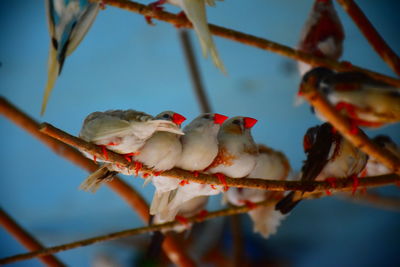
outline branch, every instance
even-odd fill
[[[40,242],[38,241],[24,229],[12,218],[2,209],[0,207],[0,224],[16,239],[24,246],[31,251],[37,250],[41,250],[44,248]],[[67,266],[62,263],[59,259],[49,253],[45,256],[39,258],[45,265],[54,267]]]
[[[63,251],[72,249],[97,243],[130,236],[156,231],[172,229],[173,227],[181,224],[178,220],[161,224],[156,224],[148,226],[126,230],[109,234],[99,236],[92,238],[77,241],[57,246],[47,248],[27,253],[20,254],[0,259],[0,264],[4,264],[46,255],[57,253]],[[188,223],[197,223],[218,217],[227,216],[243,213],[250,211],[250,207],[246,206],[234,207],[207,213],[206,215],[199,216],[195,216],[187,218]],[[277,200],[269,200],[255,203],[256,206],[262,206],[277,202]]]
[[[368,192],[364,194],[357,194],[356,196],[344,195],[347,201],[348,200],[353,202],[370,206],[373,206],[380,209],[383,209],[391,211],[400,212],[400,198],[396,197],[385,196],[375,193]],[[337,196],[342,197],[342,194]]]
[[[212,34],[244,44],[273,52],[283,56],[285,56],[298,61],[302,61],[311,65],[325,66],[338,71],[347,71],[351,70],[363,72],[370,76],[398,87],[400,87],[400,80],[350,64],[347,62],[340,62],[327,58],[319,57],[293,49],[287,46],[258,37],[230,29],[210,24],[209,25],[209,29]],[[185,28],[192,28],[191,23],[186,19],[168,12],[160,11],[156,11],[151,7],[138,3],[125,0],[90,0],[94,2],[100,1],[105,4],[147,16],[173,24]]]
[[[357,4],[352,0],[337,0],[337,1],[353,20],[370,44],[373,48],[380,56],[389,66],[394,72],[400,75],[400,59],[395,52],[394,52],[380,35]]]
[[[49,147],[57,154],[89,172],[94,172],[99,167],[84,156],[78,151],[63,143],[40,132],[38,123],[23,112],[14,106],[3,97],[0,97],[0,113],[14,123],[38,139],[44,144]],[[147,223],[149,219],[149,208],[146,202],[141,195],[121,179],[116,176],[111,182],[107,184],[111,189],[127,202],[128,205],[137,212],[143,221]],[[179,266],[194,266],[193,262],[174,237],[170,236],[167,236],[163,244],[163,248],[166,253],[172,262]]]
[[[396,158],[393,154],[387,151],[373,143],[364,132],[360,130],[357,134],[352,133],[352,126],[349,120],[338,112],[325,98],[321,93],[319,93],[315,87],[311,85],[313,83],[312,79],[309,79],[308,83],[301,88],[300,93],[304,98],[308,100],[313,107],[328,121],[348,140],[354,145],[370,156],[375,158],[390,169],[396,174],[400,174],[400,159]]]
[[[169,178],[182,179],[202,184],[219,185],[225,185],[233,187],[261,189],[275,191],[287,191],[285,190],[313,192],[329,190],[344,191],[352,190],[354,182],[352,178],[338,179],[335,189],[329,182],[321,181],[294,181],[270,180],[251,178],[241,178],[241,179],[226,177],[226,184],[222,183],[218,178],[212,175],[201,173],[197,175],[179,168],[175,168],[163,172],[162,175]],[[100,159],[105,159],[102,148],[71,135],[44,122],[40,127],[40,131],[58,140],[95,156]],[[400,176],[394,175],[385,175],[374,177],[367,177],[360,180],[360,186],[371,187],[386,185],[395,183],[400,181]],[[134,168],[134,163],[130,163],[121,155],[107,149],[107,161],[129,168]],[[144,173],[155,174],[152,170],[144,166],[140,172]]]

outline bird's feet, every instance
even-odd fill
[[[225,192],[229,190],[229,186],[227,184],[225,175],[221,173],[216,173],[215,175],[218,180],[222,183],[223,187],[223,191]]]
[[[185,217],[180,215],[176,215],[175,220],[182,224],[182,225],[187,226],[188,226],[189,222],[189,220]]]
[[[204,209],[202,210],[198,213],[197,218],[201,221],[205,220],[205,218],[208,214],[208,211]]]
[[[134,161],[134,168],[133,166],[134,171],[134,175],[137,176],[139,175],[139,170],[140,172],[143,167],[143,163],[142,163],[138,161]]]
[[[255,209],[257,206],[255,203],[249,200],[242,200],[241,202],[251,210]]]
[[[337,178],[335,177],[329,177],[324,180],[329,183],[332,188],[336,188],[336,184]],[[330,196],[331,194],[330,190],[328,188],[326,191],[326,194]]]
[[[153,2],[148,5],[148,6],[152,8],[152,12],[155,13],[157,13],[159,11],[163,11],[164,9],[163,5],[166,3],[166,0],[160,0]],[[152,17],[150,16],[145,16],[146,22],[150,25],[154,25],[156,24],[152,21]]]
[[[353,179],[352,194],[354,196],[358,188],[359,184],[359,179],[357,175],[354,175],[350,177]]]
[[[185,11],[182,11],[176,14],[180,19],[185,20],[185,22],[182,22],[174,23],[174,26],[178,29],[183,28],[188,20],[188,19],[185,13],[183,12]]]
[[[136,151],[138,152],[135,152],[124,154],[123,155],[126,160],[131,163],[132,161],[132,157],[134,156],[138,156],[140,153],[140,151]]]
[[[179,183],[180,186],[184,186],[190,183],[189,182],[189,181],[185,179],[182,179]]]

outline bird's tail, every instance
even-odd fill
[[[250,216],[253,222],[253,226],[254,232],[259,232],[264,238],[268,238],[270,235],[275,234],[280,223],[285,216],[280,212],[275,210],[273,205],[269,206],[259,207],[249,212],[249,216]]]
[[[159,259],[160,257],[162,246],[162,244],[165,238],[165,235],[160,231],[156,231],[154,232],[153,232],[149,246],[147,250],[147,258],[150,259]]]
[[[290,192],[290,193],[277,203],[275,207],[275,210],[279,210],[282,214],[286,214],[290,212],[301,200],[301,198],[296,199],[296,192]]]
[[[48,78],[44,93],[41,110],[40,114],[42,117],[45,112],[50,95],[54,86],[59,73],[60,65],[57,59],[57,52],[51,43],[50,48],[50,50],[48,62]]]
[[[119,172],[109,170],[108,165],[110,164],[106,164],[98,169],[87,177],[81,184],[79,187],[79,189],[86,191],[96,192],[99,188],[102,182],[103,182],[111,178],[117,174]]]
[[[188,18],[191,22],[196,32],[201,45],[204,57],[207,57],[209,51],[214,64],[226,75],[226,70],[219,56],[215,45],[208,27],[206,16],[205,2],[200,0],[191,1],[183,1],[183,7],[184,11]],[[210,4],[213,1],[209,1]]]

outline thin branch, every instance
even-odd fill
[[[208,100],[206,94],[203,83],[201,77],[199,69],[195,56],[189,33],[187,30],[180,30],[179,33],[186,60],[190,75],[192,80],[193,88],[197,97],[202,113],[211,113],[211,108]]]
[[[23,228],[9,215],[2,209],[0,207],[0,224],[16,239],[24,246],[31,251],[40,250],[44,249],[43,245],[38,241]],[[57,257],[48,254],[49,255],[41,257],[38,259],[48,266],[55,267],[67,266],[61,262]]]
[[[158,224],[116,232],[87,239],[77,241],[57,246],[51,247],[28,253],[25,253],[0,259],[0,264],[12,263],[18,261],[25,260],[36,257],[41,256],[57,253],[63,251],[85,246],[91,245],[97,243],[130,236],[135,235],[142,234],[155,231],[159,231],[165,229],[171,229],[175,226],[180,225],[180,221],[173,221],[165,223],[161,224]],[[241,207],[233,207],[225,209],[207,213],[206,215],[199,216],[195,216],[187,218],[188,223],[197,223],[201,222],[218,217],[229,216],[242,213],[248,212],[251,207],[243,206]],[[277,200],[269,200],[255,203],[256,206],[268,205],[273,201],[275,204]]]
[[[322,94],[318,92],[316,88],[311,85],[313,81],[310,78],[309,82],[302,87],[300,92],[303,97],[308,100],[313,107],[328,121],[348,140],[354,145],[370,156],[375,158],[394,172],[392,173],[400,174],[400,159],[396,158],[393,154],[387,151],[373,143],[364,132],[360,130],[357,134],[352,133],[352,126],[349,120],[338,112],[325,98]]]
[[[400,80],[395,78],[391,77],[369,70],[350,64],[347,62],[340,62],[327,58],[319,57],[293,49],[287,46],[258,37],[230,29],[210,24],[209,23],[210,32],[215,35],[251,46],[270,51],[290,58],[294,60],[301,61],[311,65],[325,66],[338,71],[347,71],[351,70],[363,72],[374,78],[384,81],[395,86],[400,87]],[[186,28],[192,28],[191,23],[186,19],[168,12],[154,10],[153,8],[142,4],[125,0],[90,0],[95,2],[100,1],[105,4],[147,16]]]
[[[94,172],[99,167],[84,156],[78,151],[65,144],[50,137],[44,134],[39,131],[39,123],[32,119],[26,114],[14,106],[3,97],[0,97],[0,114],[7,118],[12,122],[20,127],[38,139],[44,144],[49,147],[57,154],[89,172]],[[137,212],[143,221],[147,222],[149,218],[149,208],[146,202],[139,193],[121,179],[116,176],[112,181],[107,184],[111,189],[127,202],[130,207]],[[164,250],[173,263],[179,266],[195,266],[193,261],[182,248],[174,237],[167,235],[163,245]]]
[[[373,48],[380,56],[389,66],[396,74],[400,75],[400,59],[397,55],[389,46],[374,27],[363,12],[356,3],[352,0],[337,0],[337,1],[353,20],[363,34]]]
[[[396,197],[384,196],[380,194],[368,192],[364,194],[358,194],[354,197],[347,194],[343,196],[347,200],[353,202],[370,206],[373,206],[377,208],[391,211],[400,212],[400,198]],[[338,193],[338,197],[342,197],[343,195]]]
[[[324,191],[328,189],[332,189],[338,191],[345,191],[352,190],[354,181],[352,178],[338,179],[335,189],[329,182],[321,181],[294,181],[270,180],[251,178],[241,178],[241,179],[226,177],[226,184],[221,182],[217,177],[203,173],[196,175],[188,171],[177,168],[163,172],[162,175],[169,178],[182,179],[202,184],[219,185],[225,185],[233,187],[262,189],[274,191],[287,191],[285,190],[311,192]],[[67,144],[96,156],[97,158],[106,160],[101,148],[93,144],[71,135],[44,122],[40,128],[40,132],[47,134],[56,139]],[[371,187],[381,186],[395,183],[400,181],[400,176],[394,174],[374,177],[367,177],[360,180],[360,186]],[[107,161],[129,168],[134,168],[134,163],[130,163],[121,155],[107,149]],[[141,172],[158,175],[148,168],[143,167]]]

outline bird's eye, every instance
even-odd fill
[[[206,114],[208,115],[204,115],[203,118],[208,119],[212,118],[209,116],[211,115]]]
[[[235,120],[234,119],[232,123],[238,125],[240,125],[240,120],[236,119]]]
[[[169,119],[170,117],[170,115],[168,114],[164,114],[162,117],[166,119]]]

